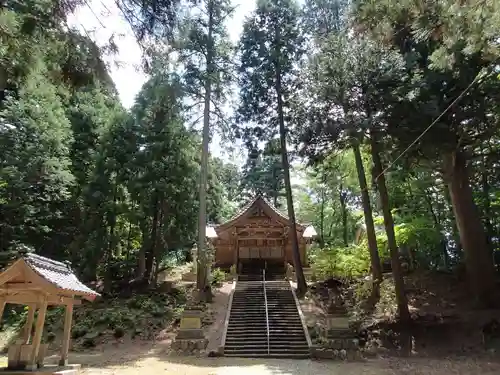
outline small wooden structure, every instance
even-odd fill
[[[236,265],[238,271],[244,263],[263,264],[275,263],[284,264],[288,263],[293,264],[291,239],[290,232],[291,223],[287,215],[282,213],[259,194],[254,200],[250,202],[236,215],[228,221],[219,225],[207,227],[207,236],[215,248],[215,262],[216,266],[229,269],[232,265]],[[313,227],[309,225],[297,223],[296,225],[300,256],[303,265],[307,267],[307,247],[316,233]]]
[[[28,311],[27,320],[22,333],[21,339],[9,347],[8,370],[29,370],[34,371],[43,366],[43,358],[46,345],[41,344],[42,337],[47,309],[49,305],[62,305],[66,307],[62,345],[59,366],[68,366],[68,353],[70,344],[73,306],[81,303],[82,298],[91,301],[99,294],[87,287],[78,280],[68,264],[52,260],[29,252],[18,259],[0,274],[0,317],[2,316],[6,303],[28,305]],[[38,311],[33,338],[31,335],[36,311]]]

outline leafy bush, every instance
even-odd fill
[[[230,272],[233,276],[234,275],[237,273],[236,265],[234,264],[233,265],[232,264],[230,268]]]
[[[225,272],[219,268],[216,268],[212,270],[211,281],[212,285],[217,286],[221,286],[222,284],[225,280]]]
[[[354,245],[347,247],[338,247],[326,248],[316,251],[314,256],[312,266],[315,277],[322,279],[335,276],[338,277],[351,277],[364,275],[369,273],[370,263],[368,250],[362,245]]]

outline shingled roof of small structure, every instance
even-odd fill
[[[32,253],[27,253],[22,258],[29,267],[37,274],[58,288],[71,292],[76,295],[80,295],[92,299],[100,295],[80,282],[72,270],[69,264],[57,261]]]

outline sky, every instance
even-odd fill
[[[106,45],[112,35],[115,35],[115,42],[118,47],[118,53],[105,59],[109,66],[111,76],[114,82],[122,104],[129,109],[134,103],[135,97],[148,77],[140,69],[142,52],[134,36],[130,27],[123,17],[120,10],[116,6],[114,0],[88,0],[85,5],[81,6],[75,13],[70,15],[68,22],[71,26],[78,28],[81,32],[87,35],[100,46]],[[231,0],[235,8],[234,16],[227,21],[227,28],[232,41],[236,42],[241,34],[244,20],[255,8],[255,0]],[[244,155],[227,155],[221,150],[219,137],[214,137],[211,147],[212,153],[228,161],[232,161],[241,165]]]

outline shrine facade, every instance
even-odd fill
[[[246,263],[258,263],[262,264],[277,263],[284,264],[289,263],[293,265],[292,246],[290,233],[291,225],[288,216],[283,214],[262,196],[258,196],[227,222],[214,226],[207,227],[207,237],[215,248],[215,266],[227,269],[234,265],[239,269]],[[300,257],[303,265],[307,267],[307,249],[316,233],[312,226],[297,223],[296,225]]]

